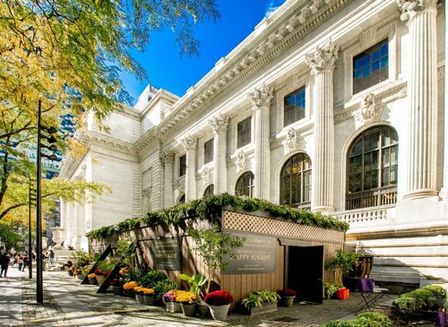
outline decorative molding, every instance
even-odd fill
[[[182,140],[182,144],[185,150],[185,151],[194,150],[196,149],[197,143],[197,139],[198,138],[188,135]]]
[[[285,141],[283,143],[285,151],[285,153],[289,153],[297,150],[303,148],[304,139],[303,141],[303,139],[294,128],[290,128],[287,133]]]
[[[235,49],[244,47],[246,51],[240,51],[245,55],[235,55],[235,57],[227,58],[225,64],[220,68],[219,73],[210,74],[210,80],[202,83],[196,87],[193,93],[180,99],[173,107],[170,116],[158,126],[146,132],[144,136],[137,142],[136,146],[138,153],[156,138],[160,138],[190,115],[214,101],[222,98],[234,89],[247,80],[275,58],[279,56],[292,46],[294,46],[310,32],[335,15],[354,0],[340,0],[336,1],[326,0],[315,0],[310,4],[299,2],[292,2],[288,11],[292,13],[287,23],[283,24],[278,27],[270,28],[275,25],[272,21],[260,35],[259,40],[254,46],[244,43]],[[298,16],[306,12],[305,22],[301,23]],[[310,10],[301,10],[308,6]],[[259,47],[264,51],[258,51]]]
[[[226,132],[228,128],[229,117],[228,116],[224,116],[220,114],[216,115],[218,116],[212,118],[209,122],[212,126],[213,129],[215,133]]]
[[[445,64],[444,66],[438,67],[437,72],[437,80],[439,81],[444,79],[445,77]]]
[[[368,93],[361,99],[361,103],[360,108],[353,113],[358,126],[359,127],[367,123],[379,120],[384,109],[383,105],[378,104],[373,93]]]
[[[311,70],[311,74],[314,75],[324,71],[333,71],[335,65],[334,64],[338,57],[339,46],[332,45],[330,39],[325,46],[321,47],[317,46],[314,52],[306,56],[305,61],[309,66]]]
[[[388,85],[387,88],[382,90],[376,94],[375,99],[375,103],[380,103],[384,106],[388,103],[407,96],[407,82],[400,81],[399,83],[392,85]],[[352,119],[355,115],[355,111],[361,109],[361,102],[356,102],[343,109],[338,109],[334,117],[334,121],[335,125],[343,122],[347,120]]]
[[[361,47],[366,48],[367,48],[371,45],[377,41],[377,27],[375,26],[371,26],[367,28],[359,35],[359,39]]]
[[[171,150],[166,150],[161,153],[160,158],[164,164],[173,164],[174,162],[175,152]]]
[[[414,16],[421,12],[431,8],[436,9],[438,0],[397,0],[398,6],[402,13],[399,18],[403,21],[411,20]]]
[[[248,158],[246,154],[242,151],[240,151],[239,153],[238,151],[235,161],[235,162],[239,172],[240,171],[249,170],[250,168],[250,163]]]
[[[268,108],[270,107],[273,96],[273,87],[267,85],[263,83],[260,87],[255,89],[254,91],[249,94],[251,101],[254,105],[254,109],[263,108]]]
[[[173,190],[178,190],[179,194],[185,193],[185,176],[182,176],[175,180],[174,179],[173,186]]]
[[[205,167],[200,172],[202,178],[204,182],[204,184],[208,184],[211,183],[211,170],[209,168]]]

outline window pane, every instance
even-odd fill
[[[347,162],[347,182],[346,209],[354,209],[386,204],[396,203],[396,195],[398,148],[398,136],[395,130],[386,126],[378,126],[365,131],[359,136],[355,140],[349,148]],[[388,201],[383,201],[386,193]],[[380,192],[383,187],[385,192]]]
[[[302,87],[284,98],[284,127],[299,120],[305,118],[305,89],[306,88]]]
[[[357,93],[387,79],[388,77],[388,40],[386,39],[354,57],[353,62],[353,94]]]
[[[213,139],[210,140],[204,143],[204,163],[208,163],[213,161],[213,152],[214,146]]]
[[[179,176],[184,176],[186,172],[186,155],[179,157]]]
[[[288,159],[288,160],[284,165],[281,171],[280,178],[280,204],[296,205],[300,205],[305,202],[309,202],[311,197],[311,161],[308,155],[304,154],[297,154]]]
[[[236,184],[235,190],[235,194],[241,196],[247,196],[251,198],[252,198],[253,194],[254,180],[254,176],[252,172],[245,172],[238,180]]]
[[[237,144],[238,148],[239,148],[250,143],[251,141],[251,117],[248,118],[238,123],[237,130]]]

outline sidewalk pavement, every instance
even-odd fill
[[[110,292],[106,293],[96,293],[98,286],[88,284],[81,285],[79,279],[69,276],[66,271],[44,271],[43,276],[44,292],[43,296],[44,300],[42,304],[36,302],[36,284],[35,275],[30,280],[28,271],[21,272],[15,267],[10,267],[6,278],[0,278],[0,326],[129,326],[157,326],[172,327],[183,326],[187,327],[200,326],[224,326],[265,327],[278,326],[317,327],[326,321],[338,319],[346,320],[354,318],[354,312],[362,299],[358,293],[352,293],[347,301],[333,300],[325,300],[323,305],[295,303],[291,308],[279,307],[276,312],[254,316],[231,313],[225,322],[216,321],[207,318],[187,317],[179,313],[167,313],[162,307],[142,305],[128,297],[114,295]]]

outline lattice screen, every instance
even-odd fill
[[[281,237],[287,237],[291,238],[312,240],[335,243],[344,243],[344,232],[333,230],[297,224],[292,222],[273,219],[231,211],[223,211],[224,220],[224,228],[228,229],[258,233],[269,234]]]

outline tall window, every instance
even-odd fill
[[[212,162],[213,160],[214,143],[214,139],[212,139],[204,143],[204,164],[207,163]]]
[[[346,206],[347,210],[391,204],[396,203],[396,190],[398,171],[398,136],[395,130],[386,126],[379,126],[367,130],[357,137],[349,149],[347,161],[347,183]]]
[[[214,193],[214,185],[212,184],[208,186],[204,192],[203,198],[204,197],[208,197],[213,195]]]
[[[248,118],[238,123],[237,128],[237,147],[239,148],[250,143],[251,141],[251,117]]]
[[[353,62],[353,92],[354,94],[366,89],[387,79],[388,77],[388,41],[387,39],[370,48],[354,57]]]
[[[254,180],[254,174],[251,172],[245,172],[238,180],[236,184],[235,193],[237,195],[242,196],[246,196],[250,198],[254,197],[253,196]]]
[[[186,155],[184,155],[179,158],[179,176],[184,176],[186,173]]]
[[[182,195],[179,199],[179,204],[184,204],[185,202],[185,197],[186,199],[185,194],[186,193],[182,194]]]
[[[284,126],[286,126],[304,118],[305,116],[305,87],[303,87],[290,94],[284,98]]]
[[[281,170],[280,181],[280,204],[285,204],[306,209],[309,209],[311,204],[311,160],[307,154],[301,153],[290,157]]]

